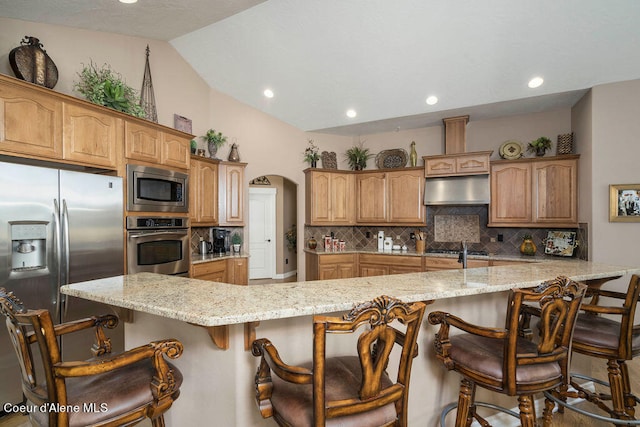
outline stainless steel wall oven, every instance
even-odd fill
[[[131,164],[127,166],[127,210],[138,212],[171,212],[184,213],[188,212],[188,174],[171,170]]]
[[[188,224],[188,218],[156,217],[138,217],[128,216],[127,221],[127,270],[129,274],[148,272],[173,275],[188,276],[190,263],[190,254]]]

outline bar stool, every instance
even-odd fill
[[[91,425],[110,426],[133,425],[146,418],[150,418],[154,427],[164,426],[163,415],[177,398],[182,381],[182,376],[179,370],[165,360],[165,356],[174,359],[182,355],[183,345],[177,340],[156,341],[112,356],[110,342],[103,332],[103,327],[114,328],[119,320],[113,315],[95,317],[54,325],[48,310],[28,310],[20,300],[12,293],[0,287],[0,311],[6,316],[9,335],[19,360],[22,374],[22,390],[30,407],[44,408],[45,411],[29,411],[31,423],[37,426],[72,426],[77,427]],[[92,350],[96,357],[85,361],[62,361],[57,339],[62,335],[79,331],[94,327],[97,341]],[[42,365],[42,374],[36,367]],[[63,411],[54,408],[71,408]]]
[[[589,356],[607,360],[608,383],[588,376],[572,373],[570,383],[572,390],[565,384],[559,389],[546,394],[548,400],[545,410],[549,412],[554,408],[553,402],[558,403],[561,409],[567,407],[590,417],[616,424],[631,425],[640,425],[640,420],[635,420],[635,406],[640,400],[631,392],[628,366],[624,361],[632,359],[640,354],[640,325],[634,325],[635,314],[640,294],[640,276],[632,275],[627,291],[624,293],[596,288],[589,288],[586,295],[592,299],[583,305],[577,319],[573,337],[572,351]],[[566,403],[569,397],[586,399],[607,413],[609,417],[602,416],[589,411],[582,410]],[[609,387],[610,395],[592,392],[581,386],[574,378],[586,379]],[[622,302],[621,306],[607,305],[607,301],[604,297]]]
[[[420,302],[406,304],[392,297],[380,296],[369,302],[361,304],[342,317],[313,316],[313,361],[300,366],[294,366],[284,363],[272,343],[266,338],[254,340],[252,350],[253,355],[261,358],[255,378],[257,403],[263,418],[272,417],[280,426],[323,426],[327,425],[348,427],[407,426],[407,402],[412,360],[417,354],[417,336],[426,305]],[[366,325],[370,326],[358,335],[357,355],[326,358],[327,334],[353,333]],[[393,379],[386,372],[392,350],[397,344],[399,351],[397,378]],[[396,319],[404,326],[404,332],[391,325]]]
[[[517,289],[510,291],[505,328],[488,328],[471,324],[448,313],[437,311],[429,314],[428,319],[432,325],[440,325],[435,341],[436,356],[442,361],[447,369],[456,371],[462,375],[458,402],[445,408],[441,416],[441,426],[447,414],[457,406],[456,427],[469,426],[475,418],[482,426],[489,426],[488,422],[477,413],[477,406],[486,406],[520,418],[521,426],[535,426],[535,412],[533,394],[559,386],[567,376],[570,344],[574,324],[586,287],[565,277],[560,277],[552,281],[546,282],[533,289]],[[491,404],[475,401],[476,386],[511,396],[518,396],[519,414]],[[540,327],[542,332],[537,344],[525,337],[523,323],[530,314],[541,317]],[[457,328],[465,332],[450,336],[450,327]],[[551,424],[550,417],[544,421],[546,426]]]

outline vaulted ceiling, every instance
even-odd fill
[[[469,114],[476,119],[555,109],[573,105],[589,88],[599,84],[640,78],[640,2],[629,0],[547,0],[525,1],[501,0],[181,0],[141,0],[128,6],[115,0],[0,0],[0,16],[169,41],[210,86],[299,128],[346,135],[354,135],[428,126],[452,115]],[[535,90],[526,86],[534,75],[544,77],[544,84]],[[424,100],[434,94],[439,103],[429,106]],[[263,90],[272,89],[274,98],[265,98]],[[351,119],[344,114],[351,108],[358,114]]]

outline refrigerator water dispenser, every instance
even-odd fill
[[[12,247],[11,256],[11,267],[13,271],[19,271],[34,270],[46,268],[46,223],[35,223],[11,223],[11,243]]]

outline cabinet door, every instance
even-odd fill
[[[115,168],[117,164],[117,154],[122,148],[122,119],[114,116],[72,104],[65,103],[63,107],[63,159],[110,168]]]
[[[421,267],[399,266],[389,266],[389,273],[390,275],[397,274],[402,274],[419,272],[423,271]]]
[[[326,224],[330,223],[331,187],[331,174],[327,172],[309,171],[306,176],[306,221],[310,224]]]
[[[25,89],[19,89],[4,83],[0,83],[0,150],[47,158],[58,159],[62,158],[62,102],[37,93],[25,93]]]
[[[416,224],[424,225],[425,221],[426,208],[423,201],[425,180],[423,170],[414,170],[390,172],[386,176],[388,192],[388,221],[393,223]]]
[[[489,154],[485,153],[480,153],[476,154],[472,154],[456,157],[456,173],[464,175],[482,173],[487,173],[490,167],[489,164]]]
[[[332,173],[330,179],[330,219],[333,224],[354,224],[354,208],[355,204],[353,195],[354,191],[354,175],[350,174],[338,174]]]
[[[160,131],[156,129],[148,127],[135,123],[126,121],[125,124],[125,157],[136,160],[144,161],[152,163],[160,163],[161,155],[160,151],[161,141]]]
[[[533,178],[534,198],[537,202],[533,213],[535,222],[542,223],[551,223],[555,225],[577,226],[578,222],[577,215],[577,160],[554,160],[550,161],[534,162],[533,167]]]
[[[192,265],[192,277],[196,279],[212,281],[217,282],[227,282],[226,267],[226,260],[217,260],[219,261],[214,261],[196,264]]]
[[[361,223],[379,223],[386,222],[386,184],[385,173],[369,173],[356,176],[356,198],[357,202],[356,211],[356,222]]]
[[[244,225],[244,173],[245,165],[221,164],[219,169],[220,183],[219,189],[221,193],[219,199],[219,215],[220,225],[239,226]]]
[[[190,200],[190,216],[192,224],[205,225],[218,225],[218,164],[191,159],[190,182],[190,190],[189,194]]]
[[[530,224],[532,220],[531,169],[531,163],[507,163],[505,164],[492,164],[490,178],[491,188],[490,218],[489,225],[503,225]]]
[[[227,260],[227,277],[228,283],[240,285],[248,285],[248,263],[247,258],[231,258]]]
[[[182,138],[163,132],[161,134],[161,150],[160,163],[166,166],[179,168],[182,169],[188,169],[190,156],[190,139]]]
[[[367,277],[387,275],[389,274],[389,267],[384,265],[368,264],[363,264],[361,263],[359,267],[359,277]]]
[[[440,158],[429,158],[425,159],[425,168],[427,176],[452,175],[456,173],[456,159],[453,157],[442,157]]]
[[[356,268],[354,263],[342,263],[337,265],[337,274],[339,279],[351,278],[356,277]]]

